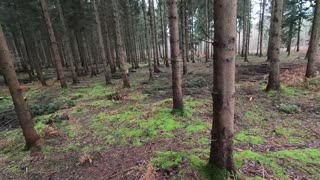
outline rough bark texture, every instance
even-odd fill
[[[215,21],[214,30],[215,28],[214,37],[214,76],[213,83],[214,81],[213,96],[213,106],[214,112],[213,116],[212,137],[209,164],[217,168],[227,170],[232,173],[235,173],[235,169],[233,161],[233,148],[234,126],[234,112],[235,80],[235,76],[236,32],[236,18],[237,0],[231,0],[227,1],[223,0],[214,0],[214,13]]]
[[[268,60],[270,63],[270,67],[269,78],[267,87],[266,91],[273,90],[279,90],[280,88],[280,71],[279,66],[280,62],[279,55],[280,57],[281,36],[282,24],[283,4],[283,0],[273,0],[273,10],[271,18],[270,31],[268,49]]]
[[[47,5],[46,0],[40,0],[43,13],[45,21],[46,21],[47,28],[48,30],[51,43],[51,46],[53,53],[58,76],[60,81],[60,84],[62,88],[67,88],[67,84],[66,80],[64,76],[64,72],[59,51],[56,38],[54,32],[53,28],[49,14]]]
[[[113,13],[115,26],[116,42],[116,48],[118,52],[118,57],[120,66],[121,74],[122,74],[123,86],[126,88],[130,88],[130,85],[127,74],[127,70],[125,64],[125,57],[121,35],[120,29],[120,25],[118,12],[117,5],[115,1],[116,0],[112,0]]]
[[[172,79],[173,99],[173,111],[175,112],[179,111],[183,111],[183,106],[184,108],[183,101],[182,88],[181,86],[182,82],[180,68],[181,64],[179,56],[179,34],[178,21],[177,4],[177,0],[168,0],[169,10],[169,18],[170,38],[171,57],[172,71]]]
[[[167,4],[165,0],[164,3],[164,45],[165,43],[164,50],[165,54],[164,55],[166,67],[167,67],[171,66],[169,65],[168,54],[168,40],[167,25],[168,24],[167,21],[168,17],[167,16]]]
[[[318,50],[318,45],[320,36],[319,32],[320,34],[319,28],[320,30],[320,0],[316,0],[316,4],[313,22],[312,28],[312,32],[309,44],[308,53],[308,57],[307,55],[308,61],[306,75],[307,78],[313,77],[317,74],[315,66],[317,52]]]
[[[33,147],[40,146],[40,137],[37,133],[34,128],[34,123],[32,119],[31,114],[24,99],[21,88],[17,79],[15,69],[13,63],[14,61],[11,55],[7,46],[4,34],[0,24],[0,70],[4,75],[10,91],[15,108],[16,113],[25,138],[27,148],[31,148]]]
[[[93,0],[93,4],[94,10],[95,18],[98,34],[99,45],[98,47],[99,53],[102,59],[104,72],[105,78],[106,85],[107,84],[111,84],[111,70],[109,66],[111,64],[107,64],[107,59],[104,44],[102,32],[100,17],[98,9],[96,0]]]

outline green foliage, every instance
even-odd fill
[[[11,97],[9,96],[3,96],[5,97],[0,97],[0,112],[6,111],[7,110],[12,107],[13,107],[13,103]]]
[[[74,109],[71,113],[73,117],[80,117],[88,113],[88,110],[80,108],[75,108],[77,109]]]
[[[110,107],[115,104],[117,104],[117,102],[108,100],[99,100],[95,101],[88,103],[89,106],[94,107],[101,107],[105,108]]]
[[[130,100],[137,101],[146,99],[146,98],[150,96],[147,94],[137,94],[135,95],[129,96],[128,100],[129,99]]]
[[[302,111],[301,110],[300,107],[295,104],[285,103],[280,103],[278,106],[279,111],[290,114],[294,113],[298,113]]]
[[[72,142],[66,146],[63,150],[64,150],[64,152],[72,151],[78,149],[78,148],[80,145],[80,143],[78,142],[74,143]]]
[[[31,108],[31,112],[33,117],[40,116],[44,115],[51,114],[59,110],[60,108],[58,104],[52,103],[48,103],[50,104],[32,105]]]
[[[237,142],[242,142],[247,143],[253,145],[264,144],[265,142],[266,141],[262,138],[256,135],[255,136],[246,134],[245,132],[241,132],[237,134],[235,138],[237,144]]]
[[[237,152],[234,156],[235,164],[237,168],[241,168],[243,166],[244,160],[248,160],[257,162],[269,168],[273,173],[275,175],[278,177],[285,177],[285,174],[283,170],[278,164],[273,161],[273,159],[263,155],[250,151],[244,151],[240,152]]]
[[[295,96],[297,94],[295,90],[293,88],[282,86],[280,89],[280,91],[281,93],[286,95],[289,96]]]
[[[179,152],[168,151],[166,152],[155,152],[155,156],[157,156],[151,160],[152,165],[161,169],[177,168],[181,162],[184,157],[186,156],[186,152],[185,151]]]

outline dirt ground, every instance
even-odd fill
[[[217,179],[217,173],[207,168],[210,140],[210,132],[212,120],[212,107],[211,92],[213,68],[211,63],[198,62],[188,64],[189,72],[183,79],[183,87],[185,112],[174,116],[171,113],[171,68],[161,67],[161,73],[155,74],[155,80],[149,82],[147,68],[143,67],[130,75],[131,89],[124,90],[120,88],[119,80],[115,77],[113,86],[104,86],[103,74],[96,77],[81,77],[81,84],[74,86],[70,85],[68,89],[60,90],[58,82],[50,78],[48,87],[43,87],[37,82],[24,84],[23,88],[36,123],[36,130],[42,135],[42,146],[41,153],[32,153],[24,150],[24,144],[21,132],[16,121],[8,91],[4,86],[0,86],[0,131],[0,179],[144,179]],[[235,119],[236,129],[234,157],[239,179],[320,179],[320,79],[316,78],[305,81],[303,77],[306,62],[303,58],[303,54],[295,54],[290,57],[282,56],[281,74],[282,86],[280,92],[264,92],[267,80],[268,67],[264,57],[249,56],[250,63],[245,63],[241,58],[237,58],[236,89],[236,110]],[[45,76],[50,77],[53,73],[48,71]],[[20,75],[20,79],[26,79],[25,75]]]

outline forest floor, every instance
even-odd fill
[[[24,140],[20,129],[16,127],[12,103],[8,91],[4,86],[0,87],[0,179],[146,179],[214,179],[214,173],[206,168],[209,154],[210,134],[212,119],[212,103],[210,90],[212,85],[212,63],[189,63],[189,74],[183,77],[183,86],[185,113],[172,116],[171,111],[172,104],[171,95],[171,68],[161,67],[162,73],[155,74],[155,80],[149,83],[147,68],[142,68],[130,74],[131,89],[122,90],[116,79],[113,86],[104,86],[103,74],[97,77],[82,77],[79,85],[70,85],[68,89],[61,90],[58,82],[52,79],[48,81],[49,87],[43,87],[37,82],[24,84],[23,88],[36,123],[36,129],[42,137],[41,154],[24,151]],[[240,179],[320,179],[320,78],[314,78],[305,83],[303,78],[306,61],[297,53],[289,58],[284,55],[281,71],[282,89],[278,92],[265,92],[267,72],[267,65],[265,58],[249,57],[250,63],[245,63],[239,57],[237,63],[236,103],[235,126],[236,130],[234,154],[235,163]]]

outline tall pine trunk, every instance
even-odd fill
[[[153,80],[153,75],[151,61],[151,54],[153,53],[150,53],[149,41],[150,37],[149,39],[150,32],[148,28],[147,14],[146,11],[146,3],[145,1],[147,0],[142,0],[142,5],[144,21],[145,37],[145,41],[147,54],[149,74],[149,80]]]
[[[46,0],[40,0],[41,5],[45,21],[46,21],[47,28],[49,33],[49,37],[51,42],[51,46],[53,53],[58,76],[60,81],[61,88],[67,88],[67,83],[64,74],[61,58],[58,47],[58,43],[56,39],[51,21],[49,14],[47,5]]]
[[[263,53],[263,42],[264,24],[265,12],[266,0],[263,0],[262,9],[262,15],[261,20],[260,33],[259,31],[260,35],[260,51],[259,56],[262,57]]]
[[[181,61],[179,56],[180,52],[179,47],[179,31],[177,5],[177,0],[168,0],[168,4],[169,8],[168,13],[169,13],[169,17],[170,39],[171,58],[172,70],[172,78],[173,100],[173,112],[179,112],[183,111],[184,106],[183,103],[182,85],[181,87],[182,82],[180,68]]]
[[[103,38],[101,24],[100,17],[98,9],[97,1],[95,0],[93,0],[93,5],[94,9],[95,19],[96,24],[98,33],[98,39],[99,43],[98,47],[99,53],[102,59],[104,72],[105,78],[106,85],[107,84],[111,84],[111,77],[110,66],[109,68],[110,62],[108,65],[107,60],[107,59],[105,50]]]
[[[312,32],[309,44],[308,53],[307,57],[308,61],[306,73],[306,77],[308,78],[317,76],[316,75],[317,70],[316,72],[315,64],[318,51],[318,45],[320,37],[320,30],[319,32],[320,26],[320,0],[316,0],[316,5],[314,15],[312,28]]]
[[[113,16],[115,26],[116,42],[116,48],[118,51],[118,56],[121,73],[122,74],[123,86],[125,88],[130,88],[130,83],[127,74],[127,70],[125,64],[125,53],[123,48],[123,44],[121,35],[119,18],[117,5],[115,1],[116,0],[112,0]]]
[[[22,93],[22,89],[19,84],[13,63],[14,61],[9,51],[5,38],[1,25],[0,26],[0,70],[4,76],[9,88],[15,108],[16,113],[19,121],[19,123],[22,129],[26,144],[26,148],[32,148],[40,145],[40,137],[37,133],[34,128],[34,123],[30,112],[25,101]]]
[[[75,67],[74,59],[72,55],[71,44],[68,31],[67,28],[64,18],[63,10],[62,9],[60,0],[56,0],[57,7],[59,14],[60,21],[62,26],[63,34],[63,40],[65,45],[66,55],[67,62],[70,64],[71,72],[72,76],[73,84],[75,84],[79,83],[79,80],[76,72]]]
[[[272,4],[273,6],[272,17],[271,15],[270,31],[268,49],[268,60],[270,63],[270,67],[269,78],[267,87],[266,91],[275,90],[279,90],[280,88],[280,59],[281,38],[282,24],[283,4],[283,0],[273,0]]]
[[[220,169],[227,170],[235,175],[235,169],[233,161],[233,148],[234,126],[235,79],[235,59],[236,49],[235,51],[236,43],[236,20],[237,0],[214,0],[214,11],[215,21],[214,30],[215,28],[214,37],[215,42],[214,55],[214,77],[213,81],[214,85],[213,90],[213,119],[210,157],[209,164]]]

